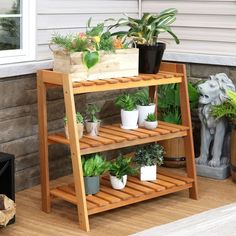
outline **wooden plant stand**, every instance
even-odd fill
[[[188,99],[187,82],[185,66],[181,64],[163,63],[159,74],[141,74],[136,77],[121,78],[78,82],[73,83],[69,75],[46,70],[42,70],[38,71],[37,87],[38,89],[38,104],[40,155],[41,186],[42,196],[42,210],[49,213],[51,209],[51,202],[55,197],[60,198],[77,205],[78,216],[79,220],[79,227],[88,232],[90,229],[88,216],[97,213],[109,210],[182,190],[189,189],[190,197],[194,199],[198,198],[195,166],[189,103]],[[139,87],[149,87],[150,96],[156,101],[157,99],[157,86],[172,83],[179,83],[180,87],[180,96],[182,120],[182,125],[175,125],[159,121],[159,126],[154,130],[147,130],[143,128],[139,128],[134,130],[124,130],[120,128],[119,124],[105,125],[100,128],[99,136],[93,137],[85,135],[80,140],[76,131],[75,110],[74,94],[78,94]],[[170,173],[163,168],[158,168],[158,180],[150,182],[141,182],[137,177],[128,177],[127,185],[124,190],[119,191],[112,189],[107,176],[101,178],[101,191],[94,195],[85,195],[81,162],[81,155],[110,150],[168,139],[176,138],[177,137],[184,137],[186,158],[186,176],[180,176],[176,174]],[[70,145],[74,183],[50,189],[48,157],[48,145],[56,143]],[[70,140],[66,139],[64,134],[48,134],[47,123],[47,116],[46,93],[47,88],[62,86],[63,88]]]

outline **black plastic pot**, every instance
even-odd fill
[[[159,72],[160,67],[161,63],[165,48],[166,48],[166,44],[162,43],[157,43],[157,44],[153,46],[143,45],[138,44],[137,47],[139,50],[139,71],[140,73],[155,74]]]
[[[85,193],[88,195],[93,194],[97,194],[95,193],[99,192],[100,188],[100,176],[94,176],[90,177],[84,177]]]

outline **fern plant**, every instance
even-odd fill
[[[218,119],[224,117],[226,117],[232,119],[236,119],[236,92],[230,91],[227,92],[228,100],[223,103],[223,104],[218,105],[214,105],[212,109],[212,114]]]
[[[135,100],[133,96],[129,94],[125,94],[118,96],[115,102],[116,105],[120,107],[126,111],[132,111],[136,109],[136,105]]]

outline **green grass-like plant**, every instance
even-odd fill
[[[111,175],[117,177],[119,179],[123,179],[121,178],[125,175],[134,175],[137,171],[137,169],[131,166],[131,162],[132,160],[131,158],[127,158],[120,154],[114,162],[111,162],[110,166],[109,171]]]
[[[99,111],[100,113],[100,108],[94,104],[88,104],[87,108],[86,109],[86,113],[88,117],[88,121],[91,122],[98,122],[99,120],[96,115]]]
[[[149,113],[146,119],[144,120],[149,122],[153,122],[157,121],[157,117],[156,117],[155,113]]]
[[[137,105],[144,106],[149,106],[151,103],[152,102],[150,97],[149,96],[148,90],[144,88],[145,89],[141,89],[137,91],[134,95],[134,99]]]
[[[83,155],[82,160],[83,176],[89,177],[94,176],[99,176],[103,174],[105,172],[109,170],[110,164],[110,163],[106,161],[104,157],[100,154],[96,153],[97,154],[87,155],[89,156],[84,156]]]
[[[163,164],[163,161],[164,149],[161,145],[157,144],[149,144],[142,147],[138,147],[135,152],[135,154],[133,160],[136,163],[141,166],[150,166],[155,165],[157,164],[159,166]]]
[[[115,104],[126,111],[132,111],[136,109],[136,104],[133,96],[129,94],[125,94],[118,96],[115,101]]]
[[[224,117],[226,117],[232,119],[236,119],[236,92],[231,91],[227,91],[227,95],[229,99],[222,104],[218,105],[214,105],[212,109],[212,114],[218,119]]]

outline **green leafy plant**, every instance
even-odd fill
[[[224,117],[226,117],[232,119],[236,119],[236,92],[231,91],[227,91],[227,95],[229,99],[222,104],[218,105],[214,105],[212,109],[212,114],[218,119]]]
[[[125,94],[118,96],[115,101],[115,104],[120,107],[126,111],[132,111],[136,109],[136,105],[135,100],[133,96],[129,94]]]
[[[179,88],[178,84],[171,84],[167,85],[163,85],[158,87],[158,108],[160,119],[161,119],[167,122],[172,123],[178,124],[181,123],[180,98],[179,100]],[[197,84],[193,84],[189,82],[188,84],[188,88],[190,107],[191,109],[195,108],[198,104],[199,97],[199,93],[197,89]]]
[[[163,164],[163,159],[164,149],[161,145],[157,144],[150,144],[142,147],[138,147],[135,152],[133,160],[136,163],[141,166],[150,166],[155,165],[157,164],[159,166]]]
[[[93,67],[98,63],[100,59],[100,55],[99,51],[114,52],[116,48],[121,48],[126,48],[125,44],[122,40],[117,47],[115,43],[117,39],[109,32],[105,26],[105,22],[111,19],[104,20],[106,21],[100,23],[93,27],[91,25],[91,17],[87,23],[86,31],[84,34],[83,32],[72,35],[73,34],[64,36],[57,33],[52,36],[51,43],[58,46],[68,53],[83,52],[82,59],[85,66],[89,69]]]
[[[153,122],[157,121],[157,117],[156,117],[155,113],[149,113],[146,119],[144,120],[149,122]]]
[[[97,117],[96,116],[97,113],[100,112],[100,108],[94,104],[88,104],[87,108],[86,109],[86,113],[89,119],[88,121],[93,122],[97,122],[99,121]]]
[[[116,32],[112,35],[118,35],[122,37],[128,37],[132,38],[135,43],[140,44],[151,45],[155,45],[157,42],[160,34],[166,32],[170,34],[174,39],[177,44],[179,44],[179,40],[177,36],[173,32],[171,29],[171,24],[175,22],[176,18],[177,10],[174,8],[170,8],[163,11],[158,14],[144,13],[141,19],[137,19],[129,17],[120,19],[114,24],[107,27],[110,29],[114,28],[127,26],[129,30]]]
[[[142,106],[149,106],[151,103],[152,102],[150,97],[149,96],[148,90],[144,88],[145,89],[141,89],[137,91],[134,95],[134,99],[136,104]]]
[[[83,124],[84,123],[84,119],[80,112],[77,112],[76,115],[76,123],[79,124],[79,123]],[[64,117],[64,122],[66,125],[68,121],[67,117]]]
[[[120,154],[114,162],[111,162],[110,166],[109,171],[111,175],[117,177],[119,179],[123,179],[121,178],[125,175],[134,175],[137,171],[137,169],[131,166],[131,162],[132,160],[131,158],[127,158]]]
[[[103,174],[105,172],[109,170],[110,163],[106,161],[104,157],[101,155],[97,153],[95,154],[89,155],[84,157],[83,155],[82,160],[83,175],[87,177],[95,176],[99,176]]]

